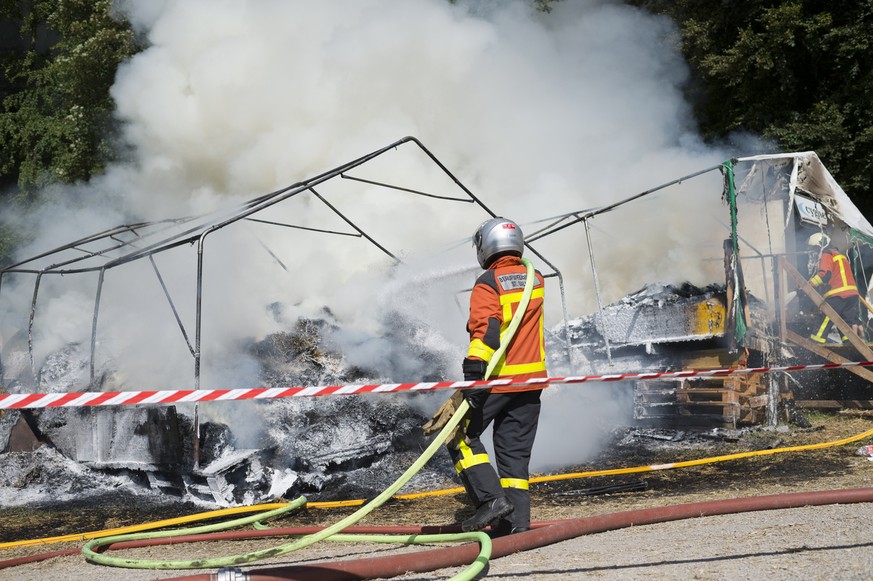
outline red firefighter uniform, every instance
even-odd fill
[[[509,532],[528,529],[530,523],[529,464],[539,418],[541,388],[534,386],[493,387],[489,392],[476,394],[485,397],[470,412],[466,420],[466,430],[448,447],[453,461],[468,494],[476,506],[504,495],[512,504],[515,510],[496,524],[497,531]],[[497,259],[476,281],[470,298],[470,315],[467,327],[470,339],[467,357],[490,362],[501,341],[521,300],[526,280],[526,269],[518,256],[504,256]],[[489,379],[509,377],[521,380],[546,377],[543,304],[544,294],[543,276],[535,271],[536,278],[530,302],[516,331],[504,354],[494,367]],[[493,441],[497,471],[492,466],[480,436],[487,426],[494,422]]]
[[[820,259],[818,272],[810,279],[810,284],[815,287],[822,287],[827,288],[822,295],[849,325],[857,325],[859,317],[858,292],[855,279],[848,258],[832,245],[824,248]],[[816,334],[810,337],[820,343],[825,343],[826,339],[824,335],[830,322],[830,318],[826,316]]]

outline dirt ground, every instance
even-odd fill
[[[873,503],[819,506],[705,517],[596,533],[492,560],[483,576],[489,579],[714,579],[873,579]],[[532,485],[532,515],[536,521],[581,518],[624,511],[713,500],[798,492],[873,487],[873,462],[855,452],[861,445],[873,443],[870,437],[863,440],[812,450],[778,453],[672,469],[647,470],[625,475],[574,478]],[[602,456],[583,466],[568,467],[562,473],[665,464],[724,455],[838,441],[873,429],[873,418],[859,413],[807,414],[811,428],[788,427],[690,435],[672,431],[641,433],[617,439]],[[118,495],[79,503],[0,509],[0,541],[14,541],[123,526],[200,512],[204,508],[183,504],[154,503]],[[89,564],[78,554],[0,570],[0,579],[64,580],[87,578],[91,581],[165,579],[215,572],[215,569],[179,571],[121,569]],[[448,524],[471,514],[462,494],[454,494],[417,500],[393,501],[368,516],[361,524],[378,525]],[[375,556],[426,549],[419,547],[395,548],[384,545],[327,542],[240,568],[246,571],[262,567]],[[285,538],[175,545],[110,553],[132,558],[187,559],[239,554],[287,543]],[[274,527],[334,523],[355,508],[309,509],[273,522]],[[80,549],[82,542],[0,549],[0,560],[66,549]],[[456,568],[396,577],[407,581],[449,578],[462,569]]]

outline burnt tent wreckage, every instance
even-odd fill
[[[526,246],[546,278],[561,321],[547,330],[550,375],[722,369],[873,359],[865,338],[849,333],[846,342],[822,345],[806,339],[829,308],[806,282],[816,259],[804,244],[811,232],[824,231],[850,256],[861,296],[865,298],[873,230],[813,152],[735,158],[608,205],[525,224]],[[216,307],[203,300],[212,292],[204,275],[204,257],[222,253],[220,243],[206,244],[229,230],[248,229],[278,271],[305,270],[256,233],[258,228],[279,229],[291,236],[330,236],[367,248],[389,265],[401,262],[388,234],[391,224],[364,224],[354,206],[371,202],[376,191],[432,204],[430,212],[453,211],[463,232],[494,214],[418,140],[408,137],[316,176],[239,205],[205,215],[115,227],[26,259],[0,270],[0,297],[12,278],[34,280],[26,327],[3,338],[0,361],[5,392],[125,389],[111,357],[101,356],[101,309],[106,282],[132,264],[144,264],[163,295],[163,312],[178,343],[190,355],[190,383],[178,387],[199,389],[214,356],[204,341]],[[386,406],[355,396],[279,403],[261,409],[269,442],[253,447],[238,446],[230,430],[217,421],[202,421],[199,405],[156,408],[21,411],[0,418],[0,443],[5,450],[30,450],[41,441],[51,441],[66,457],[99,469],[136,472],[153,488],[184,491],[223,505],[262,500],[289,490],[313,492],[329,486],[348,495],[370,495],[355,479],[377,486],[372,468],[409,455],[420,445],[422,414],[398,399]],[[734,428],[796,420],[798,407],[871,404],[866,394],[872,373],[861,367],[833,373],[759,374],[628,382],[613,387],[633,392],[633,418],[641,425]],[[319,320],[300,318],[289,329],[247,344],[263,387],[278,386],[451,379],[454,373],[437,357],[425,362],[414,378],[350,365],[323,344],[323,335],[337,325],[328,312]],[[95,285],[89,340],[50,355],[37,366],[34,329],[40,325],[41,287],[56,275],[90,276]],[[643,269],[623,257],[657,251],[663,230],[634,232],[627,247],[610,235],[636,222],[640,207],[655,221],[674,222],[674,259],[696,275],[694,281],[676,280],[676,272]],[[390,166],[398,155],[412,155],[432,170],[423,184],[394,181]],[[163,257],[192,250],[190,287],[181,291],[162,266]],[[325,211],[322,221],[299,223],[283,207],[303,199]],[[566,264],[553,257],[568,246],[574,249]],[[571,319],[567,313],[570,300],[586,315]],[[426,352],[407,342],[403,347],[427,360]],[[841,330],[854,323],[831,317]],[[442,178],[438,190],[426,186]]]
[[[249,246],[268,258],[274,273],[311,275],[312,265],[291,263],[297,256],[272,243],[305,245],[298,237],[309,237],[316,249],[325,236],[354,246],[363,263],[390,267],[401,263],[402,235],[412,227],[383,208],[409,209],[401,200],[413,199],[419,216],[437,215],[441,206],[459,206],[471,209],[452,217],[457,229],[430,229],[453,237],[496,215],[417,139],[406,137],[361,157],[271,193],[203,215],[114,227],[32,256],[0,270],[0,297],[32,282],[28,312],[23,324],[3,338],[0,359],[4,392],[116,391],[146,387],[127,383],[106,339],[106,304],[115,284],[137,268],[149,274],[161,300],[152,305],[130,304],[130,311],[146,311],[149,319],[161,316],[169,323],[158,345],[148,345],[138,358],[171,343],[190,355],[191,374],[172,387],[183,389],[213,387],[228,354],[209,342],[211,327],[226,316],[227,304],[213,298],[217,287],[208,283],[210,273],[247,269],[249,260],[233,262],[238,248],[229,248],[226,236],[236,243],[247,236]],[[98,468],[144,472],[153,488],[178,488],[222,504],[258,500],[244,491],[259,488],[266,499],[279,492],[276,481],[292,482],[297,491],[317,491],[329,484],[341,491],[355,472],[402,456],[421,445],[423,414],[401,399],[354,397],[320,398],[317,404],[301,400],[260,407],[257,421],[263,437],[255,449],[237,449],[231,432],[217,421],[202,421],[201,407],[223,404],[183,404],[165,409],[51,409],[7,413],[0,421],[0,450],[25,450],[49,441],[68,458]],[[256,364],[255,381],[266,387],[390,381],[398,371],[350,365],[323,340],[337,325],[327,307],[318,318],[294,317],[295,309],[276,302],[261,307],[286,328],[258,341],[243,336],[235,339],[245,365]],[[37,354],[40,327],[48,326],[45,303],[72,280],[83,280],[94,288],[89,338],[47,355]],[[389,323],[404,327],[394,342],[420,364],[410,379],[447,378],[440,356],[414,343],[422,321],[393,322],[405,313],[388,313]],[[541,252],[528,245],[548,281],[556,281],[563,302],[563,276]],[[381,222],[359,209],[368,203],[380,205]],[[445,253],[469,251],[452,240],[434,239],[434,245],[452,243]],[[356,494],[369,495],[381,482],[370,475],[358,479],[372,487]],[[159,369],[172,363],[152,356],[149,363]],[[448,273],[469,280],[474,268]],[[408,179],[410,165],[418,169],[418,182]],[[179,275],[180,263],[187,264],[186,275]]]
[[[872,335],[867,325],[873,309],[866,298],[873,261],[873,230],[813,151],[737,158],[602,208],[562,218],[529,238],[532,242],[579,222],[585,228],[593,280],[598,299],[597,313],[568,322],[570,353],[584,354],[590,370],[605,366],[609,373],[645,371],[736,369],[872,360],[873,352],[867,342]],[[723,377],[695,377],[633,382],[634,418],[644,425],[737,427],[791,421],[806,422],[798,408],[873,407],[870,390],[873,373],[862,366],[836,371],[727,375]],[[598,243],[591,237],[592,227],[607,212],[618,213],[654,194],[667,193],[660,202],[680,207],[686,201],[668,191],[714,173],[719,174],[724,216],[688,216],[681,227],[693,228],[696,221],[711,232],[694,236],[694,255],[683,254],[681,261],[698,261],[706,285],[652,282],[605,305],[598,287],[618,274],[612,265],[594,267]],[[849,259],[858,286],[861,316],[859,321],[845,321],[824,301],[818,291],[807,282],[816,271],[821,250],[808,247],[807,240],[815,232],[824,232]],[[828,316],[836,328],[829,343],[823,345],[809,338]],[[713,195],[714,182],[708,189],[692,188],[693,196]],[[864,337],[852,332],[853,323],[864,326]]]

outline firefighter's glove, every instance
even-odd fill
[[[425,435],[430,436],[440,431],[448,422],[455,413],[463,400],[464,396],[461,391],[455,391],[451,396],[436,412],[429,421],[422,426]]]
[[[486,399],[487,399],[489,391],[486,389],[472,389],[468,390],[461,390],[471,409],[481,409],[484,405]]]
[[[462,366],[465,381],[480,381],[484,379],[487,368],[487,364],[484,360],[469,358],[464,359]],[[470,390],[463,390],[464,395],[468,402],[471,408],[482,408],[488,392],[484,389],[472,389]]]
[[[484,360],[474,359],[468,357],[464,359],[462,366],[463,373],[465,381],[479,381],[484,379],[487,368],[487,364]]]

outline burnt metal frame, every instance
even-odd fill
[[[603,308],[600,298],[599,282],[590,235],[589,221],[595,216],[668,187],[715,170],[722,171],[724,181],[730,179],[723,170],[725,164],[719,164],[679,178],[604,207],[575,211],[551,218],[551,223],[530,235],[527,240],[532,243],[582,221],[584,226],[598,307],[599,316],[603,318]],[[772,249],[766,253],[760,251],[744,240],[746,244],[756,255],[749,258],[761,259],[762,273],[766,299],[769,303],[769,287],[766,282],[767,276],[765,261],[769,258],[772,262],[773,275],[774,303],[778,306],[775,310],[777,324],[780,328],[780,335],[786,335],[783,328],[784,320],[778,307],[780,303],[780,282],[779,269],[776,264],[776,258],[782,259],[792,253],[773,254]],[[770,405],[767,410],[768,423],[774,426],[777,422],[777,411],[775,405],[778,389],[776,376],[770,376]],[[769,241],[771,227],[766,206],[768,192],[764,189],[762,198],[765,209],[765,216]],[[605,345],[610,363],[612,363],[608,338],[604,336]],[[748,162],[753,160],[740,158],[732,162]],[[787,374],[783,375],[788,379],[793,379]],[[743,240],[737,231],[738,239]],[[566,343],[569,345],[569,336]]]
[[[408,136],[386,146],[315,176],[245,202],[231,210],[219,210],[205,215],[119,226],[80,239],[21,261],[0,270],[0,291],[4,274],[10,273],[36,274],[28,327],[28,348],[32,374],[37,377],[33,356],[33,328],[41,279],[43,275],[97,272],[98,277],[92,321],[90,352],[90,383],[94,385],[97,326],[101,296],[106,273],[109,269],[148,257],[194,361],[194,389],[200,389],[202,312],[203,260],[207,236],[240,220],[245,220],[323,233],[364,238],[395,261],[401,262],[394,254],[361,229],[314,188],[337,177],[437,199],[475,204],[493,218],[497,215],[477,197],[430,151],[416,138]],[[408,143],[414,144],[462,190],[467,197],[443,196],[349,176],[347,172]],[[192,344],[155,260],[155,254],[197,242],[197,270],[194,344]],[[303,192],[310,192],[353,229],[354,233],[318,229],[251,218],[254,214]],[[568,321],[562,273],[526,240],[525,246],[554,272],[544,275],[558,278],[560,289],[565,329]],[[82,256],[59,261],[43,268],[29,268],[24,265],[70,250],[81,252]],[[125,252],[96,266],[80,265],[83,261],[100,259],[118,251]],[[185,229],[150,243],[171,227],[182,225]],[[93,251],[84,246],[111,240],[116,243]],[[261,243],[274,258],[272,251]],[[277,259],[282,269],[287,267]]]
[[[528,236],[525,242],[532,242],[551,235],[582,221],[584,227],[598,310],[598,314],[602,321],[604,316],[598,275],[590,232],[590,226],[589,221],[596,216],[610,211],[631,202],[657,192],[673,185],[678,185],[689,179],[714,171],[723,169],[723,164],[706,168],[652,188],[606,206],[571,212],[552,218],[551,223]],[[604,334],[605,347],[609,364],[612,365],[611,349],[608,337]],[[567,333],[568,362],[572,365],[569,343],[569,333]]]

